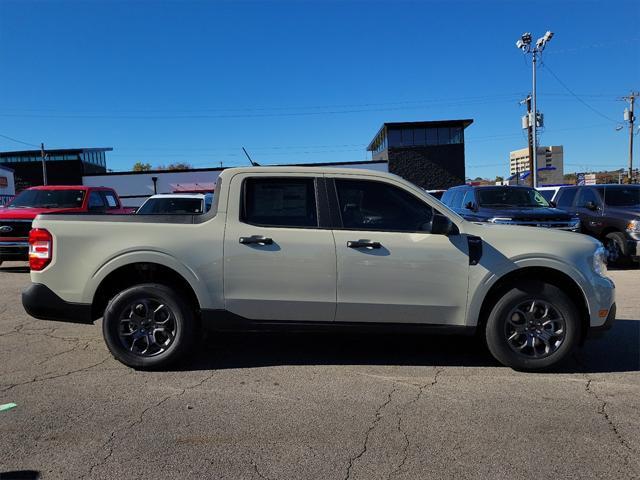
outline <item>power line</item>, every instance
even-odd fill
[[[563,87],[576,99],[585,106],[601,117],[606,119],[618,125],[620,122],[614,120],[610,117],[602,113],[593,107],[570,89],[553,71],[541,58],[540,62],[546,69],[556,80]]]
[[[40,146],[38,145],[22,141],[3,134],[0,134],[0,138],[1,137],[11,141],[21,144],[29,146],[34,146],[32,147],[40,148]]]

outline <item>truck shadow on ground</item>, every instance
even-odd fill
[[[27,265],[25,266],[10,266],[0,267],[0,272],[5,273],[29,273],[30,271],[29,266]]]
[[[261,333],[241,334],[221,333],[207,335],[195,354],[180,366],[178,370],[201,370],[262,367],[285,365],[381,365],[406,366],[500,367],[477,337],[393,334],[309,333]],[[640,371],[640,320],[618,320],[602,339],[591,339],[566,362],[551,372],[558,373],[596,373]]]

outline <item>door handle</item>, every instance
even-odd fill
[[[356,249],[360,248],[377,249],[383,248],[380,242],[365,239],[361,239],[356,241],[347,241],[347,247]]]
[[[249,237],[239,237],[239,244],[249,245],[253,244],[262,245],[269,245],[273,244],[272,238],[267,237],[258,235],[254,235]]]

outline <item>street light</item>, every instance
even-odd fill
[[[537,59],[553,36],[553,32],[547,31],[544,36],[539,38],[536,42],[535,47],[531,48],[532,40],[532,36],[530,32],[523,33],[520,39],[516,43],[516,47],[524,52],[524,54],[532,54],[532,99],[533,121],[533,167],[532,171],[533,187],[537,187],[537,170],[538,166],[537,157],[537,138],[538,116],[536,100],[536,69]]]

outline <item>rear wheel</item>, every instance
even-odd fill
[[[488,318],[485,333],[487,345],[493,356],[504,365],[521,370],[538,370],[551,367],[566,359],[577,345],[580,333],[580,324],[577,308],[564,292],[554,285],[541,282],[530,281],[520,283],[506,293],[494,306]]]
[[[142,284],[125,290],[114,297],[106,307],[103,319],[103,333],[107,346],[114,357],[125,365],[135,368],[144,369],[164,368],[177,361],[191,350],[197,334],[197,326],[192,307],[170,288],[159,284]]]

